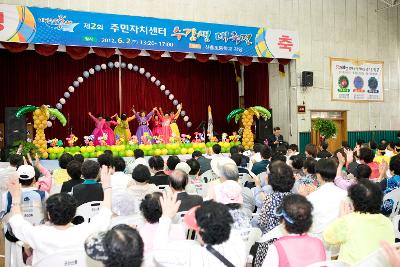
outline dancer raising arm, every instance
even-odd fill
[[[171,122],[170,126],[173,134],[177,139],[178,142],[181,142],[180,132],[178,126],[176,122],[179,117],[180,114],[182,109],[182,104],[180,104],[180,105],[176,113],[175,113],[172,111],[170,112]]]
[[[168,113],[164,115],[164,114],[161,107],[158,108],[160,109],[156,109],[157,114],[159,117],[161,121],[161,130],[163,138],[163,141],[165,144],[170,143],[170,138],[172,134],[172,131],[170,126],[171,120],[171,119]]]
[[[148,122],[151,118],[156,110],[155,106],[152,111],[146,115],[147,114],[143,111],[142,111],[139,113],[135,111],[134,106],[132,108],[133,113],[134,113],[139,124],[139,126],[136,133],[137,138],[139,143],[141,144],[143,143],[142,136],[147,132],[151,137],[152,135],[152,133],[148,125]]]
[[[87,112],[90,117],[95,123],[95,128],[92,133],[92,134],[94,137],[94,142],[93,142],[95,146],[100,145],[101,145],[99,138],[100,137],[102,137],[104,132],[103,129],[105,122],[105,120],[100,113],[99,115],[98,113],[97,118],[93,116],[91,112]]]
[[[129,122],[135,119],[135,115],[129,117],[128,118],[126,113],[122,113],[120,118],[117,113],[110,118],[116,118],[117,120],[117,125],[114,130],[115,136],[116,141],[121,140],[125,144],[129,141],[131,137],[131,133],[129,127]]]

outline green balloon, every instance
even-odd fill
[[[179,155],[181,153],[181,149],[175,149],[174,151],[174,155]]]
[[[49,159],[52,160],[58,159],[57,158],[57,154],[55,153],[50,153],[49,155]]]
[[[151,147],[154,149],[159,149],[159,144],[155,144]]]
[[[97,153],[95,152],[90,152],[90,158],[96,158],[97,157]]]
[[[175,150],[173,149],[168,149],[168,150],[167,154],[170,155],[174,155]]]
[[[208,147],[212,147],[213,144],[211,142],[207,142],[206,145]]]
[[[89,152],[86,152],[82,153],[82,154],[84,158],[89,158],[90,157],[90,153]]]
[[[148,156],[153,156],[154,154],[154,150],[151,149],[146,152],[148,152]]]
[[[124,151],[119,151],[118,154],[120,157],[125,157],[126,156],[126,152]]]
[[[167,146],[164,144],[159,144],[159,148],[162,149],[163,149]]]
[[[68,152],[72,152],[70,147],[65,147],[64,151],[68,153]]]
[[[200,150],[202,154],[205,154],[206,152],[206,148],[201,148]]]
[[[113,156],[115,157],[119,156],[119,155],[118,151],[112,151]]]

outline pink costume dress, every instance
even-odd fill
[[[166,144],[170,143],[170,138],[172,134],[172,131],[170,126],[171,120],[170,118],[165,118],[161,113],[157,111],[157,113],[161,121],[161,125],[162,131],[163,140],[164,144]]]
[[[95,122],[96,128],[93,130],[92,135],[94,135],[94,140],[93,142],[95,146],[100,145],[101,145],[101,142],[99,141],[99,137],[102,137],[105,132],[103,130],[105,123],[105,119],[103,119],[99,120],[99,119],[90,114],[91,119]]]
[[[145,116],[144,117],[140,116],[140,114],[136,112],[135,115],[136,118],[139,124],[136,134],[139,144],[142,144],[143,142],[141,137],[143,136],[146,131],[150,136],[152,136],[152,132],[148,126],[148,122],[153,115],[155,113],[152,111]]]
[[[153,118],[153,128],[152,130],[153,136],[161,136],[163,135],[162,131],[162,127],[160,119],[158,120],[154,120]]]
[[[108,136],[107,141],[107,145],[112,146],[110,145],[115,145],[115,139],[114,132],[111,127],[111,125],[117,125],[117,122],[113,121],[106,121],[103,127],[103,132],[107,133]]]

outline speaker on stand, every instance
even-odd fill
[[[19,109],[16,107],[6,107],[5,110],[5,126],[4,135],[5,143],[6,157],[8,157],[8,153],[9,149],[13,146],[14,142],[19,141],[25,141],[27,138],[26,127],[26,123],[25,116],[23,116],[19,118],[16,117],[16,113]]]

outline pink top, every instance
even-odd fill
[[[38,189],[42,190],[43,191],[47,191],[45,192],[50,193],[50,191],[52,184],[52,179],[51,175],[47,169],[40,165],[39,170],[42,174],[44,177],[41,178],[36,184],[38,185]]]

